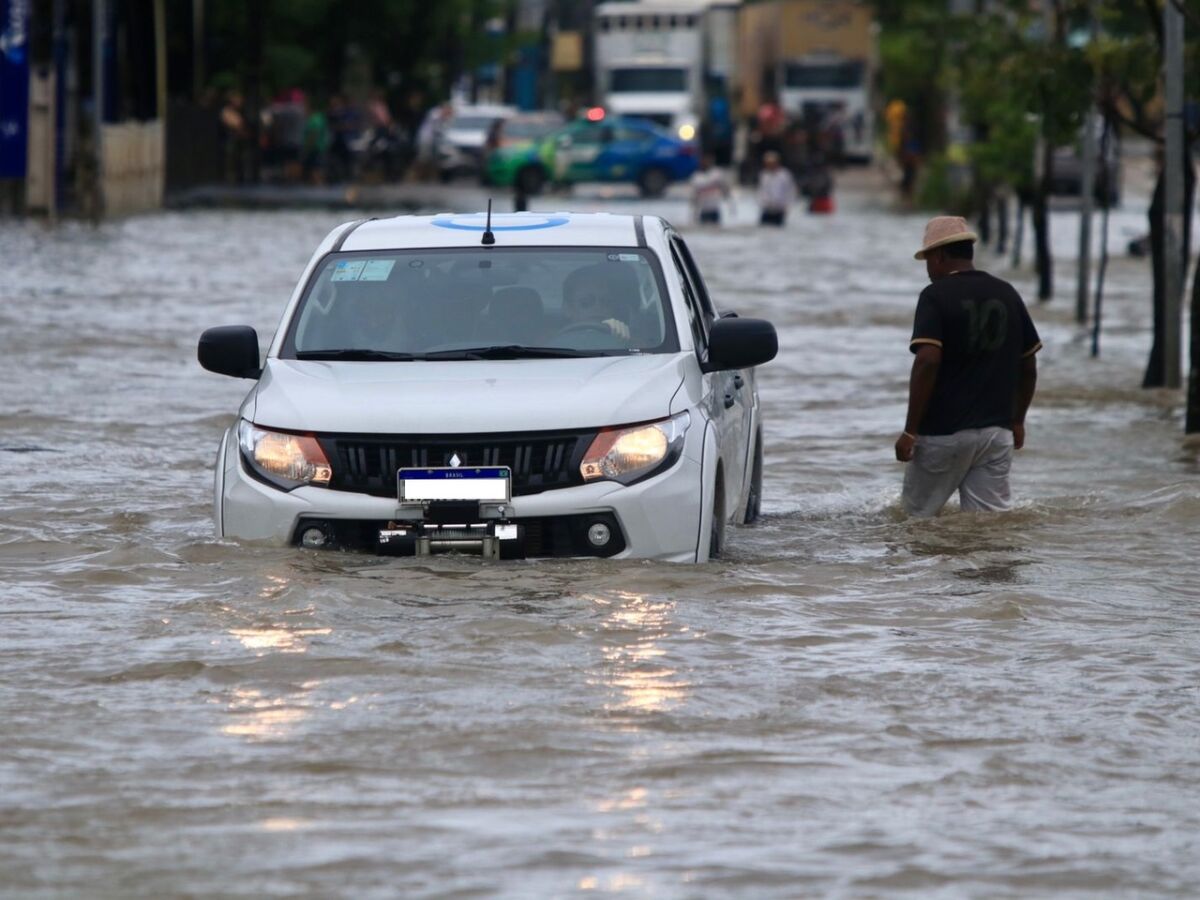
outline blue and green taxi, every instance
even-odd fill
[[[688,179],[698,167],[697,148],[694,142],[677,139],[651,121],[637,118],[606,115],[591,109],[585,116],[562,127],[529,144],[497,148],[489,155],[486,165],[486,180],[491,184],[514,187],[528,195],[538,194],[548,184],[567,185],[583,182],[635,183],[644,196],[660,196],[671,183]]]

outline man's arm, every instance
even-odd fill
[[[940,346],[929,343],[922,343],[917,348],[910,376],[908,408],[904,432],[897,440],[895,446],[896,458],[902,462],[909,462],[913,457],[916,433],[924,417],[933,392],[942,357],[942,350]]]
[[[1035,392],[1037,377],[1037,364],[1035,355],[1031,354],[1023,358],[1020,374],[1013,421],[1014,449],[1022,449],[1025,439],[1025,418]]]

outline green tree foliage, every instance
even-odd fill
[[[945,144],[945,92],[953,77],[949,49],[955,23],[948,14],[944,0],[920,0],[906,3],[881,0],[875,4],[881,27],[879,46],[882,91],[885,98],[903,100],[912,115],[919,143],[925,152],[939,152]]]
[[[974,14],[954,14],[946,0],[907,3],[879,0],[875,4],[882,28],[880,50],[885,96],[902,98],[912,108],[941,114],[948,96],[955,96],[963,122],[972,128],[971,159],[978,177],[990,184],[1006,184],[1023,190],[1033,187],[1034,151],[1039,132],[1055,145],[1073,142],[1091,98],[1094,81],[1093,69],[1085,49],[1071,46],[1064,36],[1085,3],[1055,3],[1056,30],[1048,35],[1041,15],[1024,2],[982,3]],[[938,124],[921,121],[923,141],[928,149],[938,150],[943,143]]]
[[[355,66],[365,67],[367,82],[392,89],[419,90],[433,100],[444,97],[457,76],[485,63],[499,61],[506,48],[485,33],[483,22],[506,13],[511,0],[359,0],[349,3],[338,0],[206,0],[208,69],[211,82],[220,87],[245,86],[256,74],[249,71],[254,41],[252,7],[258,4],[263,10],[261,82],[265,96],[295,86],[325,96],[343,89]],[[191,3],[180,0],[174,4],[177,16],[186,17]]]

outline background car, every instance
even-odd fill
[[[688,179],[698,167],[696,143],[676,138],[653,123],[639,118],[603,115],[594,109],[585,117],[571,123],[527,147],[496,151],[488,157],[488,177],[494,184],[511,184],[529,195],[538,193],[549,183],[566,185],[582,182],[634,182],[644,196],[660,196],[671,183]]]
[[[486,142],[487,163],[483,168],[482,179],[485,184],[494,184],[492,175],[493,169],[508,169],[501,174],[499,183],[507,185],[513,184],[516,171],[513,167],[521,165],[526,156],[526,150],[550,134],[562,128],[565,123],[564,116],[554,111],[520,112],[508,118],[496,120]]]
[[[488,137],[497,123],[510,117],[516,112],[511,106],[457,106],[450,118],[440,129],[436,139],[435,152],[439,177],[442,181],[447,182],[457,177],[479,177],[483,169]]]
[[[1101,153],[1103,126],[1097,123],[1095,142],[1095,156],[1093,172],[1093,194],[1095,202],[1102,206],[1119,206],[1123,175],[1120,143],[1115,133],[1107,144],[1107,152]],[[1080,139],[1070,145],[1054,148],[1051,176],[1051,193],[1056,195],[1077,196],[1081,193],[1082,172],[1083,166]],[[1106,193],[1105,188],[1105,169],[1108,175]]]

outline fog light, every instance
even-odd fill
[[[608,526],[600,521],[590,526],[587,535],[589,542],[595,547],[600,548],[606,545],[609,541],[611,537],[611,532]]]
[[[321,528],[315,527],[309,527],[302,532],[301,539],[301,545],[306,548],[314,549],[324,546],[327,540],[325,532]]]

